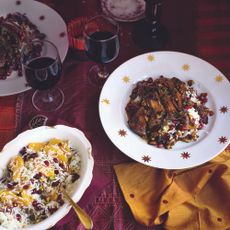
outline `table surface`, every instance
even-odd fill
[[[61,80],[58,84],[63,89],[65,96],[65,102],[62,109],[55,114],[49,113],[39,113],[31,106],[31,100],[32,90],[17,95],[17,122],[17,133],[29,128],[30,121],[37,115],[42,115],[48,118],[47,125],[53,125],[59,123],[66,124],[81,129],[93,145],[93,155],[95,160],[94,177],[92,183],[82,198],[79,204],[92,216],[95,230],[122,229],[134,230],[145,229],[157,229],[155,228],[147,228],[138,224],[134,219],[120,191],[112,166],[119,163],[133,161],[114,146],[105,133],[100,122],[98,111],[98,102],[100,93],[100,89],[91,85],[87,78],[87,72],[93,62],[87,59],[83,61],[70,51],[68,54],[64,63],[64,73]],[[201,0],[191,1],[175,0],[173,1],[164,1],[161,23],[167,27],[170,35],[170,39],[164,50],[170,50],[183,52],[198,56],[208,61],[222,71],[230,81],[230,2],[227,0],[216,1],[212,0]],[[91,16],[102,13],[100,6],[100,1],[90,0],[44,0],[42,1],[60,13],[67,24],[71,19],[82,16]],[[111,71],[113,70],[125,61],[137,55],[148,51],[137,46],[132,39],[132,31],[136,22],[128,23],[123,22],[118,24],[120,25],[120,40],[121,46],[118,58],[107,65]],[[67,216],[56,224],[52,229],[75,229],[79,230],[83,228],[77,219],[72,209]]]

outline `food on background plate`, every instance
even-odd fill
[[[46,142],[35,143],[31,143],[21,149],[18,155],[11,159],[0,181],[0,225],[6,228],[17,229],[35,224],[47,218],[59,208],[64,203],[61,188],[62,187],[69,191],[71,191],[76,181],[79,179],[80,175],[81,160],[78,151],[70,147],[69,141],[57,139],[53,138]]]
[[[102,10],[105,14],[119,21],[127,21],[125,22],[132,21],[136,21],[142,19],[140,18],[144,18],[145,10],[145,5],[146,5],[144,0],[101,0],[101,4]]]
[[[6,79],[7,77],[11,75],[12,71],[18,71],[18,76],[22,76],[21,57],[20,53],[22,48],[24,44],[34,39],[44,40],[45,34],[40,32],[36,26],[28,19],[26,15],[18,12],[14,12],[16,13],[9,14],[5,17],[0,17],[0,80]]]
[[[204,128],[205,125],[208,124],[209,116],[213,116],[213,112],[208,108],[205,105],[207,101],[207,93],[198,94],[196,90],[193,87],[194,82],[191,80],[184,82],[175,77],[171,78],[168,78],[161,76],[156,79],[149,78],[138,82],[130,95],[130,99],[125,109],[128,119],[128,124],[131,130],[146,140],[150,144],[160,148],[171,149],[174,144],[179,141],[188,142],[196,141],[199,138],[198,131]]]

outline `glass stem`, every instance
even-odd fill
[[[42,102],[49,103],[53,102],[54,99],[50,89],[46,90],[45,89],[44,96],[42,99],[44,101]]]
[[[106,64],[102,64],[102,65],[98,73],[98,77],[104,79],[106,79],[107,78],[109,74],[105,65]]]

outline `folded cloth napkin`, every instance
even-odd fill
[[[201,166],[185,170],[163,170],[149,167],[139,163],[128,163],[116,165],[114,167],[117,178],[125,199],[127,202],[136,220],[143,225],[150,227],[161,225],[165,229],[184,229],[188,230],[217,229],[226,229],[230,227],[230,150],[226,149],[217,157],[211,161]]]

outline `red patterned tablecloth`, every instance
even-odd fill
[[[31,100],[32,90],[15,96],[0,98],[0,130],[1,146],[18,133],[30,127],[31,121],[35,121],[37,115],[42,115],[48,117],[47,124],[50,125],[61,123],[67,124],[81,129],[86,135],[92,144],[95,162],[94,175],[92,183],[84,195],[79,203],[92,217],[95,230],[107,230],[111,229],[126,230],[153,229],[139,225],[134,219],[127,205],[124,200],[118,185],[112,166],[119,163],[133,161],[118,150],[107,137],[101,125],[98,112],[98,102],[100,93],[100,89],[93,87],[89,82],[87,78],[87,72],[89,68],[93,63],[89,60],[81,61],[75,57],[74,59],[70,52],[64,63],[64,74],[59,85],[63,89],[65,96],[65,102],[63,108],[55,114],[49,113],[38,113],[31,105]],[[164,5],[162,18],[162,22],[168,29],[170,33],[170,40],[165,50],[171,50],[189,53],[205,59],[218,68],[230,79],[230,2],[227,0],[201,0],[191,1],[176,0],[172,1],[164,1]],[[92,16],[101,12],[99,1],[91,0],[70,0],[66,1],[62,0],[50,0],[45,2],[58,11],[67,23],[75,17],[84,16]],[[147,51],[136,46],[132,40],[131,32],[135,23],[120,23],[121,30],[120,34],[121,48],[119,56],[115,61],[109,64],[109,68],[112,70],[125,61],[132,57]],[[68,215],[56,224],[52,229],[57,230],[65,229],[72,230],[84,229],[77,219],[73,210],[71,210]],[[9,110],[12,116],[5,117]]]

